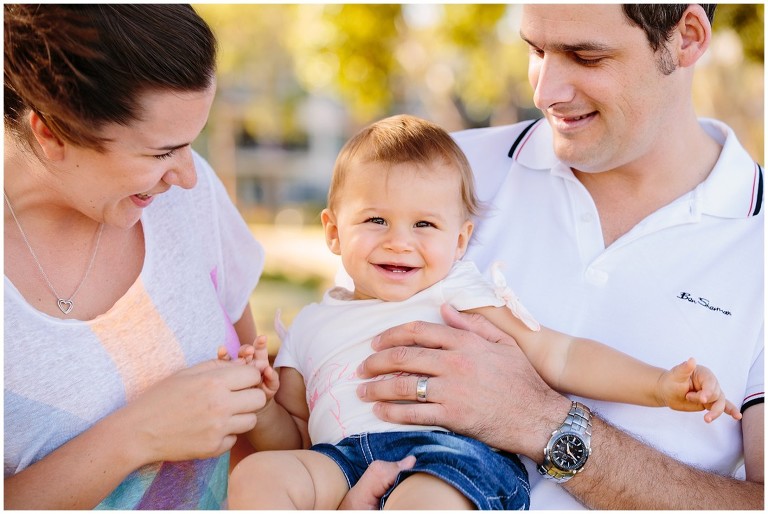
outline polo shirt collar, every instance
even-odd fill
[[[699,199],[697,203],[701,213],[724,218],[743,218],[757,214],[761,211],[763,181],[761,168],[753,160],[740,143],[731,128],[717,120],[703,118],[698,121],[707,133],[722,145],[722,150],[714,168],[706,179],[694,190]],[[512,158],[522,165],[531,169],[550,170],[555,175],[568,179],[575,179],[569,168],[558,161],[553,152],[553,140],[551,128],[543,117],[533,125],[520,143]]]
[[[524,138],[520,141],[518,147],[511,157],[522,165],[531,169],[549,170],[559,163],[553,151],[553,138],[551,128],[545,118],[540,118],[528,131]]]
[[[710,119],[701,119],[700,123],[707,133],[722,145],[721,153],[713,169],[705,180],[697,187],[702,199],[702,213],[725,218],[744,218],[758,214],[761,210],[763,181],[761,168],[741,145],[731,128],[721,122]]]

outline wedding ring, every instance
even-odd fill
[[[427,402],[427,387],[428,377],[422,376],[417,380],[416,395],[418,402]]]

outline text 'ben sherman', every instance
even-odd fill
[[[677,298],[681,299],[686,300],[691,303],[695,303],[704,307],[712,311],[720,312],[727,316],[731,316],[732,314],[729,310],[725,310],[719,307],[711,305],[708,299],[701,297],[695,298],[689,293],[685,292],[681,292]]]

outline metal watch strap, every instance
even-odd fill
[[[591,452],[590,446],[591,438],[591,412],[589,408],[580,402],[572,401],[571,408],[564,422],[559,428],[552,432],[552,436],[544,451],[544,463],[538,467],[539,473],[550,479],[559,483],[564,483],[581,471],[583,466],[575,470],[562,470],[557,467],[551,462],[548,451],[553,441],[558,437],[564,434],[574,434],[579,436],[584,443],[587,449]]]

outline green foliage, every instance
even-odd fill
[[[503,4],[451,4],[444,7],[444,17],[437,30],[443,33],[448,37],[444,38],[455,46],[462,48],[475,48],[497,43],[496,28],[499,21],[505,14],[507,7]]]
[[[764,63],[764,4],[719,4],[715,12],[713,31],[728,30],[734,30],[738,35],[744,49],[744,57],[749,60],[760,63]]]
[[[393,88],[389,78],[396,76],[396,64],[393,58],[393,50],[399,36],[397,25],[400,15],[400,5],[337,4],[333,5],[304,5],[295,7],[296,19],[286,42],[293,54],[296,75],[302,86],[308,91],[321,91],[338,94],[340,98],[359,119],[366,120],[383,115],[393,102]]]

